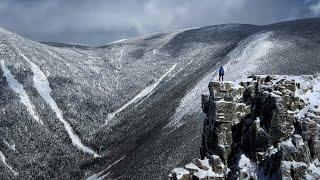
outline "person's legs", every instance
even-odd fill
[[[220,83],[221,76],[219,73],[219,81]]]
[[[223,82],[224,80],[223,81],[224,75],[221,75],[222,79]]]

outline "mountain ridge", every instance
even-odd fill
[[[189,161],[198,154],[200,133],[202,128],[199,95],[206,91],[207,83],[216,76],[216,69],[220,66],[226,66],[226,79],[238,78],[256,73],[263,74],[312,74],[319,71],[319,35],[320,21],[316,18],[286,22],[268,26],[244,25],[218,25],[138,38],[111,44],[101,48],[80,49],[76,48],[59,48],[49,46],[32,41],[0,28],[0,57],[13,76],[23,87],[44,125],[36,124],[19,98],[18,94],[9,86],[2,69],[0,82],[1,104],[0,150],[6,158],[6,162],[22,177],[43,178],[61,177],[71,179],[85,178],[106,169],[107,178],[143,178],[158,179],[166,176],[172,168]],[[103,157],[95,158],[76,149],[63,125],[50,105],[41,96],[34,83],[34,73],[30,65],[20,54],[24,55],[29,61],[38,66],[48,81],[49,86],[52,90],[49,94],[74,132],[84,144]],[[0,176],[14,177],[13,173],[5,167],[1,166]],[[105,125],[109,114],[122,108],[126,103],[130,104],[120,111]],[[9,148],[4,141],[15,145],[15,151]],[[107,167],[123,157],[123,159],[108,169]],[[173,120],[172,126],[166,126]]]

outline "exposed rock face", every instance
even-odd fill
[[[211,176],[201,177],[197,174],[200,171],[204,171],[208,174],[220,174],[219,179],[297,179],[316,179],[320,178],[320,143],[319,139],[320,125],[320,111],[319,107],[320,97],[320,77],[316,76],[253,76],[249,78],[238,82],[224,82],[226,83],[212,82],[209,83],[209,89],[210,95],[202,95],[202,107],[203,111],[207,116],[204,121],[204,125],[202,139],[202,145],[200,151],[201,159],[208,160],[210,168],[203,168],[195,159],[194,164],[197,166],[191,171],[187,167],[184,167],[189,176],[182,176],[186,179],[206,179],[217,179],[218,177]],[[170,175],[174,178],[176,173],[174,172]]]

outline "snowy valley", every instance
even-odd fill
[[[4,29],[0,29],[0,151],[0,179],[53,179],[57,177],[65,179],[167,179],[171,169],[190,163],[194,158],[199,158],[203,131],[203,120],[207,115],[201,111],[201,94],[208,94],[208,82],[217,79],[217,71],[220,66],[225,66],[226,80],[233,81],[257,74],[272,74],[296,76],[317,74],[320,70],[320,18],[312,18],[261,26],[242,24],[230,24],[209,26],[164,33],[157,33],[114,42],[98,47],[87,47],[78,45],[55,43],[39,43],[25,38]],[[303,99],[308,98],[309,93],[304,92],[298,96]],[[318,101],[309,100],[311,105],[315,105]]]

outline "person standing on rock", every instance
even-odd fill
[[[224,73],[224,69],[225,68],[221,67],[219,69],[219,82],[222,81],[223,81]]]

